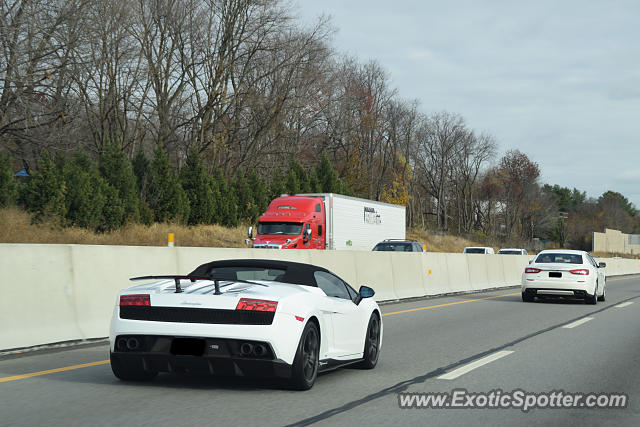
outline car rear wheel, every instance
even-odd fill
[[[319,355],[320,339],[318,329],[315,322],[308,322],[303,331],[299,342],[292,369],[292,376],[290,382],[291,387],[298,390],[309,390],[313,385],[317,376],[319,364]]]
[[[526,293],[523,292],[522,294],[522,298],[523,302],[533,302],[535,298],[533,295]]]
[[[597,297],[598,289],[598,284],[596,281],[596,286],[593,295],[587,295],[585,298],[585,302],[588,304],[592,305],[596,305],[598,300],[598,295]]]
[[[605,301],[606,299],[606,281],[605,283],[605,287],[603,288],[602,295],[598,297],[598,301]]]
[[[365,346],[363,356],[363,361],[356,366],[363,369],[373,369],[376,365],[379,357],[381,324],[377,314],[373,313],[369,321],[365,342]]]
[[[145,370],[143,362],[141,359],[129,364],[126,364],[119,358],[111,353],[110,358],[110,363],[112,371],[117,378],[124,381],[149,381],[156,377],[158,373],[157,371]]]

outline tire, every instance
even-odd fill
[[[381,324],[379,316],[375,313],[372,313],[369,322],[366,333],[365,344],[363,355],[363,361],[358,363],[356,367],[363,369],[373,369],[377,364],[379,356],[381,341],[380,343]]]
[[[606,299],[606,280],[605,283],[605,288],[604,286],[602,296],[600,296],[598,297],[598,301],[605,301]]]
[[[528,294],[524,292],[522,294],[522,298],[523,302],[534,302],[535,298],[533,295]]]
[[[320,337],[318,329],[314,322],[309,321],[303,330],[297,349],[292,368],[292,374],[289,385],[294,389],[299,390],[307,390],[312,387],[317,377],[319,365],[319,357]]]
[[[119,379],[125,381],[149,381],[153,379],[157,376],[158,372],[150,370],[145,370],[142,360],[137,361],[134,363],[127,365],[124,364],[121,359],[111,354],[110,357],[110,363],[113,374]]]
[[[596,281],[596,287],[592,296],[591,295],[587,295],[585,298],[585,303],[588,304],[592,305],[596,305],[598,300],[597,294],[598,290],[598,284]]]

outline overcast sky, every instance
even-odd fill
[[[499,144],[499,158],[509,149],[518,149],[538,163],[542,173],[541,182],[576,188],[595,198],[608,190],[619,191],[640,208],[640,1],[548,0],[525,1],[401,0],[295,0],[303,21],[310,22],[321,14],[329,15],[336,30],[332,44],[337,51],[357,57],[362,63],[374,58],[386,69],[400,97],[419,100],[423,113],[447,111],[462,115],[471,129],[492,134]]]

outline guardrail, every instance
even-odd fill
[[[27,347],[51,343],[104,337],[108,335],[110,319],[119,289],[131,286],[130,277],[152,274],[188,273],[200,264],[217,259],[252,258],[281,259],[315,264],[325,267],[339,275],[356,288],[363,284],[374,287],[377,301],[384,301],[471,291],[519,285],[522,273],[529,260],[529,256],[474,255],[439,253],[398,253],[384,252],[292,250],[278,251],[239,249],[70,245],[0,244],[0,270],[3,274],[2,296],[0,303],[0,350]],[[607,262],[607,275],[640,274],[640,261],[623,259],[598,259]]]

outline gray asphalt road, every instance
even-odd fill
[[[224,379],[161,375],[153,383],[137,384],[122,383],[113,377],[108,364],[81,365],[106,361],[109,347],[104,345],[0,358],[0,425],[6,426],[195,425],[561,425],[638,425],[640,416],[640,277],[609,279],[607,301],[594,306],[576,302],[522,303],[517,289],[383,305],[385,334],[380,362],[375,370],[342,369],[320,376],[312,390],[305,392],[283,390],[267,382],[238,379]],[[532,392],[626,393],[630,398],[625,409],[532,409],[527,412],[517,409],[400,409],[398,393],[452,392],[457,389],[478,393],[501,389],[505,393],[516,389]],[[472,370],[469,365],[497,354],[504,356]],[[468,371],[451,380],[439,377],[460,373],[460,367]],[[49,370],[66,367],[71,369],[45,373]],[[37,376],[17,377],[29,373],[41,373]]]

